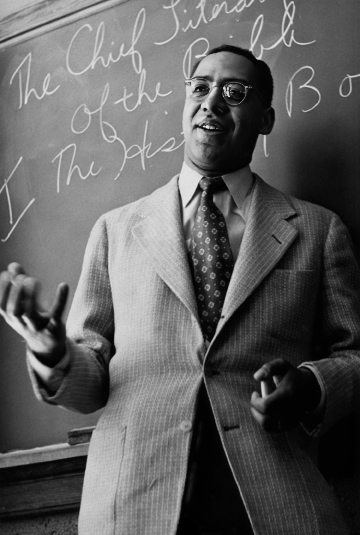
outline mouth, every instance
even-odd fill
[[[224,132],[224,130],[223,126],[218,123],[214,121],[205,120],[198,124],[197,127],[198,128],[210,133],[217,133]]]

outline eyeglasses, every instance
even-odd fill
[[[232,82],[227,82],[222,85],[222,95],[226,103],[231,106],[239,106],[245,99],[249,90],[252,89],[257,90],[250,85],[246,85],[241,82],[230,81]],[[205,78],[195,77],[190,79],[186,79],[185,83],[188,88],[190,97],[194,100],[200,102],[205,100],[216,85],[216,83]],[[261,97],[260,93],[257,92]]]

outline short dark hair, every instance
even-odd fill
[[[197,68],[203,59],[209,55],[221,52],[229,52],[243,56],[252,62],[256,68],[258,74],[260,87],[257,89],[263,97],[266,106],[271,106],[273,97],[274,87],[273,77],[270,68],[264,61],[257,59],[251,51],[234,45],[223,44],[223,45],[210,49],[205,56],[198,61],[194,66],[191,72],[191,76],[193,76]]]

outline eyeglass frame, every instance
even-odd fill
[[[263,97],[259,91],[254,87],[238,80],[229,80],[221,85],[217,84],[214,84],[209,91],[204,97],[203,100],[198,99],[198,102],[205,101],[208,97],[213,89],[216,87],[222,87],[222,96],[226,103],[230,106],[238,106],[244,102],[248,93],[250,89],[253,89],[259,96],[263,101]],[[224,89],[226,85],[233,83],[242,85],[245,89],[245,95],[243,99],[238,103],[232,104],[227,101],[224,94]],[[191,81],[196,80],[203,80],[210,84],[213,83],[208,78],[195,76],[191,78],[185,79],[185,85],[190,88]],[[193,98],[192,93],[191,96],[196,102],[196,98]]]

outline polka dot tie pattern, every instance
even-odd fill
[[[201,201],[195,218],[195,222],[192,231],[192,257],[194,276],[194,283],[200,320],[204,336],[210,341],[215,333],[218,322],[220,318],[224,301],[234,264],[224,217],[213,201],[214,192],[227,188],[221,177],[211,178],[203,177],[199,183],[202,190]]]

